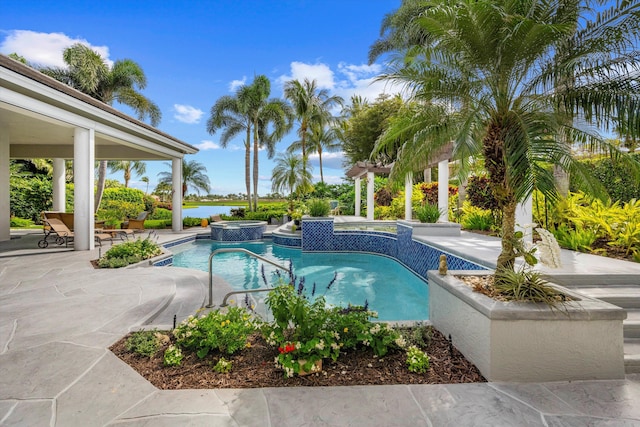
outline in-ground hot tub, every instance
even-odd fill
[[[212,223],[210,224],[211,232],[211,240],[227,242],[240,242],[261,240],[266,229],[267,223],[266,221],[249,220],[242,220],[240,221],[224,221]]]

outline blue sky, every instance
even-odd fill
[[[378,37],[383,16],[399,7],[401,0],[270,0],[166,1],[45,1],[3,0],[0,16],[0,54],[18,53],[31,62],[42,65],[63,65],[61,58],[63,49],[77,42],[88,44],[110,61],[128,58],[138,62],[146,73],[148,84],[142,92],[159,105],[164,117],[157,128],[201,149],[197,155],[186,157],[206,165],[212,194],[244,193],[244,149],[240,137],[225,149],[219,148],[219,132],[212,136],[206,132],[206,122],[211,107],[219,97],[232,94],[237,85],[251,82],[256,74],[265,74],[272,81],[272,97],[282,97],[282,83],[292,78],[317,79],[319,86],[347,100],[355,93],[373,101],[380,93],[395,91],[382,82],[372,82],[384,68],[382,62],[367,66],[367,50]],[[340,183],[344,175],[341,153],[323,156],[325,182]],[[273,162],[261,151],[259,194],[264,195],[272,191],[270,179]],[[157,172],[170,170],[164,162],[147,162],[147,172],[152,188],[157,182]],[[277,147],[282,152],[296,137],[293,130]],[[145,185],[135,176],[130,186],[145,189]],[[313,158],[314,176],[319,180],[318,160]],[[126,107],[114,105],[129,114]]]

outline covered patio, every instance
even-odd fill
[[[193,154],[198,151],[195,147],[160,131],[41,73],[35,69],[0,54],[0,241],[10,240],[10,211],[9,159],[53,158],[53,211],[65,211],[65,160],[73,160],[74,192],[74,250],[90,250],[94,248],[94,164],[100,160],[123,160],[142,161],[161,160],[172,161],[172,207],[172,231],[180,231],[182,227],[181,197],[182,193],[182,159],[187,154]]]

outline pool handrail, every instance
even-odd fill
[[[256,254],[255,253],[243,248],[223,248],[214,250],[210,255],[208,260],[209,274],[209,303],[204,307],[210,308],[214,308],[213,299],[213,285],[212,262],[214,256],[220,253],[239,252],[244,253],[285,271],[289,271],[289,269],[283,266],[278,264],[273,261]],[[227,293],[223,299],[222,307],[226,306],[227,299],[230,295],[242,293],[249,293],[267,291],[274,289],[272,288],[263,288],[259,289],[251,290],[234,291]]]

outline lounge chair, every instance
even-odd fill
[[[148,211],[143,211],[134,219],[130,218],[122,223],[122,229],[131,229],[137,231],[145,231],[144,224],[145,219],[148,215]]]
[[[43,248],[48,247],[49,243],[47,239],[51,237],[55,236],[55,242],[59,245],[65,244],[65,247],[69,247],[68,246],[69,239],[73,239],[74,233],[66,226],[62,220],[55,218],[45,218],[44,220],[47,226],[44,229],[45,236],[42,240],[38,241],[38,247]]]

